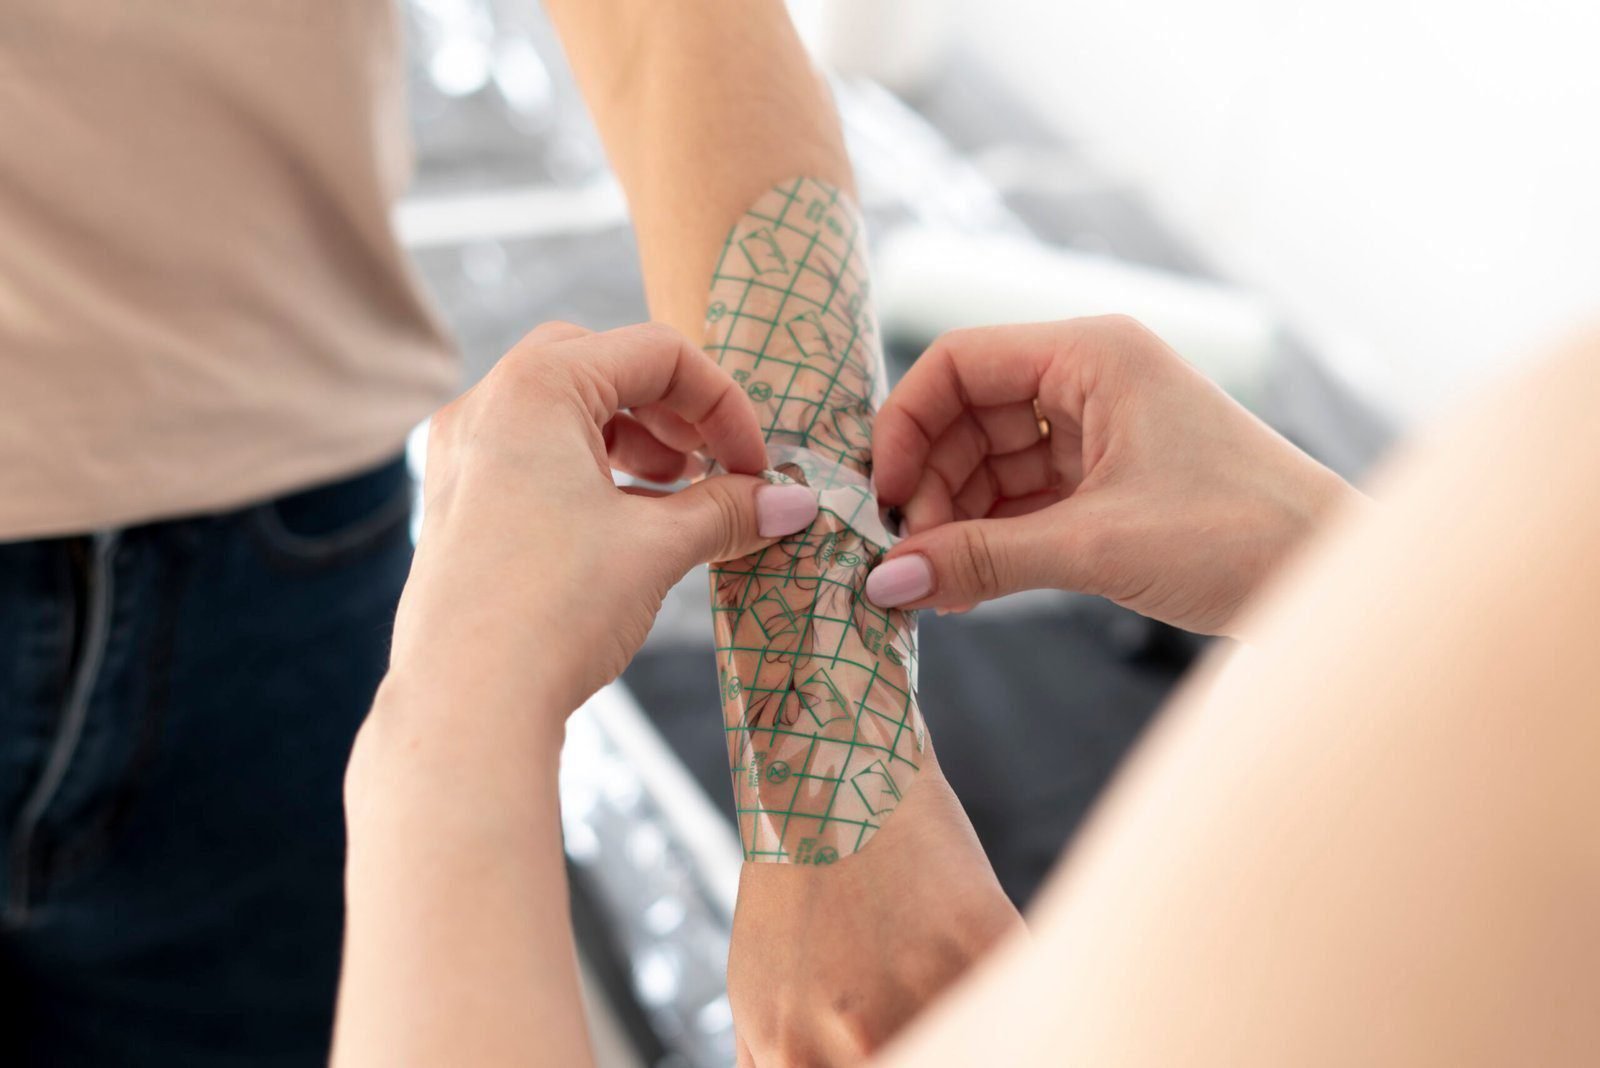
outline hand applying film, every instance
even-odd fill
[[[437,414],[432,424],[424,489],[426,509],[413,570],[397,617],[394,664],[476,663],[487,649],[516,650],[516,660],[491,677],[523,681],[554,709],[546,726],[559,734],[564,715],[620,672],[643,640],[667,590],[696,564],[743,554],[808,525],[817,513],[817,497],[803,486],[770,484],[760,476],[769,463],[757,423],[740,389],[707,356],[669,328],[648,324],[595,334],[570,324],[550,323],[531,332],[477,386]],[[655,480],[676,479],[702,448],[729,470],[675,493],[615,486],[612,467]],[[439,655],[440,646],[468,645],[459,658]],[[517,642],[478,640],[483,633],[518,635]]]

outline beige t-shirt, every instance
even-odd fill
[[[3,0],[0,4],[0,540],[71,532],[224,509],[352,472],[399,449],[409,428],[448,396],[456,377],[454,356],[390,227],[389,208],[409,176],[401,35],[393,0]]]

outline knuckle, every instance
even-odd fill
[[[1091,323],[1110,336],[1121,338],[1134,338],[1147,336],[1150,332],[1138,319],[1123,313],[1113,313],[1092,318]]]
[[[526,345],[538,345],[551,344],[584,336],[590,333],[587,329],[569,321],[561,320],[549,320],[538,325],[524,336],[522,343]]]
[[[951,351],[975,347],[991,335],[994,328],[988,327],[960,327],[947,330],[937,336],[928,347],[926,354],[931,355],[944,351]]]
[[[463,406],[467,403],[465,395],[455,398],[435,411],[429,421],[429,433],[430,445],[442,441],[447,441],[453,438],[462,419]]]
[[[876,1021],[858,1004],[850,1002],[848,996],[836,1000],[834,1014],[841,1045],[852,1058],[863,1058],[873,1053],[879,1045]]]
[[[656,321],[649,321],[620,328],[619,332],[624,338],[642,345],[658,345],[662,346],[683,345],[687,343],[686,338],[679,331],[667,324]]]

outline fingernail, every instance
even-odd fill
[[[925,597],[933,589],[933,571],[926,557],[917,553],[911,553],[883,562],[868,575],[865,585],[865,593],[869,600],[881,607],[897,607]]]
[[[763,537],[774,537],[792,534],[809,526],[818,514],[818,501],[813,491],[803,485],[765,485],[756,491],[756,508],[759,534]]]

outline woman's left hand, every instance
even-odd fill
[[[550,322],[528,334],[478,385],[436,414],[432,424],[424,486],[425,513],[417,553],[398,613],[390,680],[424,680],[468,704],[474,697],[503,698],[515,686],[516,704],[545,719],[558,737],[566,714],[620,673],[644,639],[668,589],[697,564],[745,555],[810,524],[817,512],[817,499],[805,486],[771,485],[758,476],[768,459],[754,410],[736,383],[704,353],[668,327],[646,324],[596,334],[568,324]],[[675,493],[618,488],[611,467],[665,483],[682,476],[703,448],[728,471]]]

